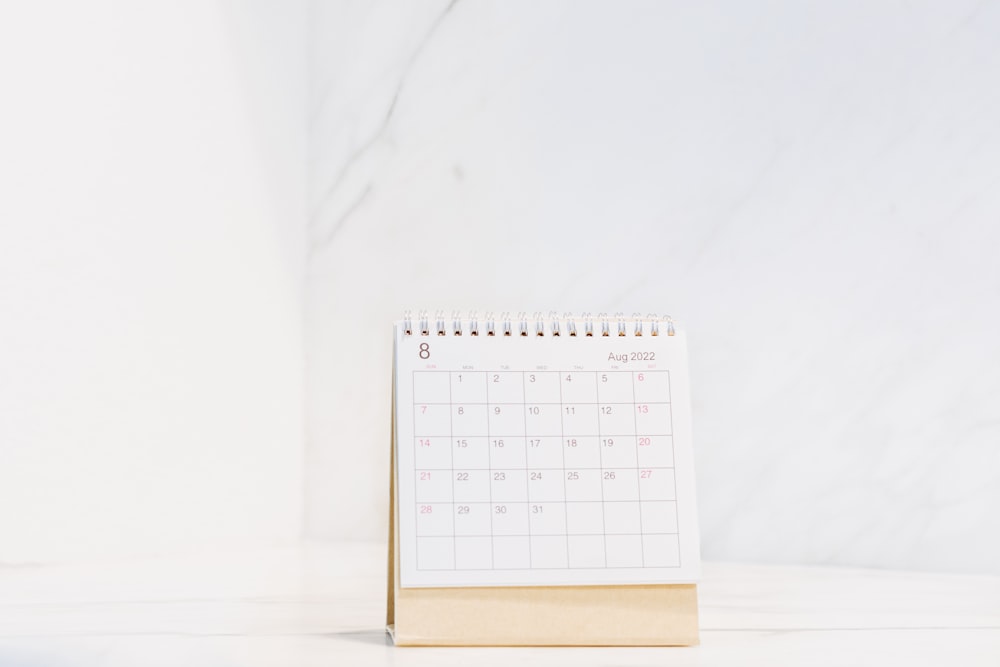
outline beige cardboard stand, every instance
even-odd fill
[[[697,586],[693,584],[671,585],[556,586],[449,588],[400,588],[398,534],[396,523],[395,426],[393,422],[390,464],[390,514],[388,551],[387,630],[397,646],[682,646],[698,644]]]

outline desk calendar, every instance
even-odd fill
[[[636,597],[635,616],[660,593],[674,616],[683,617],[684,638],[673,641],[663,631],[640,643],[690,643],[690,618],[696,619],[694,584],[700,572],[685,340],[670,322],[652,318],[535,317],[405,319],[395,325],[392,554],[390,565],[390,614],[399,643],[401,600],[452,595],[452,604],[473,590],[481,611],[505,600],[560,601],[570,591],[579,591],[589,601],[562,606],[563,611],[591,609],[600,592],[611,586],[619,600],[653,588],[654,598]],[[572,628],[548,628],[557,638],[534,637],[526,626],[519,641],[504,641],[495,633],[448,618],[446,632],[422,630],[429,643],[593,643],[584,636],[572,641]],[[609,632],[605,625],[601,643],[628,643],[630,629]],[[422,615],[444,617],[441,607]]]

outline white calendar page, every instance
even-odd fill
[[[699,578],[699,537],[696,513],[686,350],[683,334],[651,336],[503,336],[407,335],[399,323],[395,326],[397,515],[401,585],[405,587],[690,583]]]

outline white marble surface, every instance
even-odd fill
[[[506,665],[513,664],[578,665],[846,665],[996,665],[1000,659],[1000,578],[993,576],[941,575],[833,568],[707,564],[700,590],[701,646],[686,648],[550,648],[516,649],[397,648],[389,644],[383,630],[385,594],[384,547],[378,544],[327,544],[294,549],[212,552],[167,558],[27,568],[0,568],[0,663],[6,667],[77,667],[128,665],[246,665]]]
[[[391,321],[405,308],[670,312],[690,334],[703,553],[713,559],[840,564],[1000,573],[1000,346],[996,343],[1000,320],[1000,132],[1000,3],[772,3],[450,2],[400,3],[384,1],[316,3],[312,20],[312,97],[310,105],[310,254],[307,281],[307,534],[380,539],[385,531]],[[797,634],[786,641],[835,648],[831,636]],[[907,634],[914,656],[924,638]],[[845,637],[845,652],[865,633]]]

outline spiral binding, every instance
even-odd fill
[[[546,336],[591,337],[660,336],[662,331],[668,336],[675,335],[674,322],[669,316],[659,317],[655,314],[643,315],[636,313],[627,318],[622,312],[611,315],[601,313],[594,317],[588,312],[576,317],[569,312],[562,315],[552,312],[545,316],[540,312],[533,313],[530,317],[525,313],[519,313],[512,317],[508,311],[497,316],[493,313],[486,313],[481,319],[475,310],[463,318],[460,312],[454,312],[447,319],[443,311],[437,311],[431,316],[425,311],[418,311],[415,319],[410,311],[405,311],[402,324],[404,335],[437,336],[497,336],[542,337]]]

